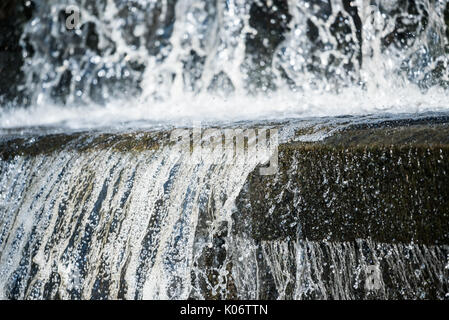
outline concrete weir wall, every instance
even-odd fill
[[[174,152],[171,130],[151,131],[140,130],[104,132],[100,129],[75,133],[60,127],[0,129],[0,299],[98,299],[114,298],[183,299],[449,299],[449,118],[435,116],[422,121],[406,120],[351,125],[352,118],[324,139],[308,143],[304,136],[318,136],[314,129],[286,121],[269,127],[296,131],[278,146],[278,167],[273,175],[261,175],[256,160],[225,163],[221,154],[209,155],[211,162],[191,163],[190,145]],[[123,4],[114,19],[130,16],[117,39],[108,36],[109,21],[86,22],[80,27],[84,32],[81,38],[64,27],[64,10],[52,12],[50,1],[0,0],[0,109],[34,106],[41,93],[59,106],[74,101],[89,108],[93,102],[103,104],[122,91],[133,97],[141,93],[146,66],[130,58],[136,41],[147,42],[143,62],[181,40],[172,36],[175,23],[181,23],[187,12],[175,13],[175,1],[164,2],[170,8],[164,20],[157,4],[154,9],[136,7],[138,1],[108,1]],[[341,71],[351,74],[365,64],[365,23],[350,0],[344,0],[334,23],[326,22],[331,2],[317,1],[317,19],[308,18],[295,30],[293,0],[253,1],[247,13],[238,13],[236,22],[198,23],[200,29],[230,28],[246,21],[253,32],[245,36],[229,35],[229,45],[240,37],[243,61],[230,61],[211,73],[205,67],[216,58],[207,53],[227,53],[216,46],[196,52],[196,46],[182,48],[177,74],[156,68],[154,74],[161,72],[163,83],[149,81],[157,90],[170,88],[176,74],[188,83],[189,90],[202,90],[202,74],[209,74],[216,80],[204,84],[206,91],[228,94],[234,90],[251,93],[276,91],[280,79],[296,92],[302,87],[301,79],[331,78],[329,84],[340,83]],[[427,42],[411,56],[405,54],[400,65],[421,65],[423,70],[410,68],[404,78],[420,73],[412,82],[426,91],[437,85],[447,88],[445,48],[438,43],[445,35],[427,29],[436,11],[417,10],[414,0],[397,2],[410,14],[413,19],[396,18],[392,32],[378,39],[380,52],[393,46],[409,51],[407,43],[422,30]],[[327,44],[318,38],[322,27],[345,59],[327,59],[325,64],[318,63]],[[110,70],[118,70],[111,83],[81,75],[99,71],[119,51],[120,57]],[[291,51],[275,69],[279,45],[291,34],[304,33],[303,40],[279,51]],[[226,73],[227,65],[246,68],[248,83],[239,88]],[[303,67],[302,56],[290,72],[287,63],[309,42],[310,65]],[[71,1],[92,11],[97,20],[105,1]],[[449,3],[440,2],[445,8],[436,24],[449,26]],[[258,127],[252,122],[237,122],[232,125],[247,128]],[[353,61],[334,72],[333,68],[349,57]],[[199,29],[191,37],[208,37]],[[117,47],[126,43],[123,58]],[[361,79],[349,77],[345,80],[359,84]],[[124,80],[121,75],[132,74],[132,81]],[[78,90],[77,78],[82,79],[82,92]],[[132,31],[139,26],[149,34]],[[196,134],[181,130],[188,138]],[[84,57],[99,64],[84,63]],[[37,28],[29,30],[33,18]],[[209,16],[207,7],[201,15]]]
[[[164,244],[157,242],[152,247],[144,240],[177,235],[189,224],[191,241],[176,250],[179,240],[167,241],[168,252],[191,252],[192,257],[179,260],[176,268],[170,267],[175,283],[191,283],[189,298],[226,299],[448,299],[449,288],[449,126],[446,118],[414,123],[388,122],[377,125],[349,126],[320,141],[298,142],[313,129],[297,129],[293,138],[279,145],[279,166],[275,175],[261,176],[257,167],[247,171],[213,164],[204,168],[204,176],[196,169],[170,151],[169,131],[103,134],[87,133],[43,135],[39,137],[4,137],[0,143],[1,166],[0,183],[5,201],[1,208],[5,219],[0,233],[0,259],[17,256],[21,250],[7,247],[22,239],[24,247],[18,268],[0,264],[0,282],[7,297],[31,297],[31,292],[42,298],[84,297],[103,298],[147,297],[138,285],[132,295],[129,280],[123,277],[126,271],[130,278],[146,279],[151,269],[143,273],[128,270],[128,261],[123,267],[118,285],[111,282],[118,271],[103,269],[98,274],[94,267],[99,261],[95,254],[102,253],[101,259],[109,256],[110,246],[115,247],[109,219],[126,224],[127,219],[144,222],[148,214],[158,214],[149,220],[148,230],[136,227],[123,235],[133,234],[135,253],[123,247],[125,262],[135,255],[141,265],[156,266],[147,255],[153,248],[164,248]],[[83,239],[83,234],[95,235],[97,244],[83,243],[78,259],[91,262],[83,267],[84,284],[93,281],[104,283],[101,290],[84,285],[79,297],[74,290],[66,297],[64,283],[56,281],[64,258],[50,252],[71,250],[49,242],[44,246],[45,234],[72,239]],[[51,230],[51,219],[78,221],[75,229]],[[20,221],[29,222],[32,216],[34,220],[29,238],[20,233]],[[158,184],[171,200],[156,198],[144,188],[156,188]],[[143,179],[149,174],[152,165],[170,175]],[[36,254],[42,250],[52,260],[36,265]],[[39,273],[52,265],[53,277],[47,281]],[[136,209],[142,199],[155,204],[142,211]],[[31,286],[39,283],[53,289],[42,292]],[[185,264],[189,269],[190,278],[179,273]],[[52,209],[59,202],[63,203],[55,218]],[[150,278],[151,287],[157,287],[162,280]],[[164,230],[173,219],[179,222]],[[140,243],[138,233],[147,234]],[[172,205],[178,199],[182,205]],[[116,285],[121,289],[114,294]]]
[[[258,260],[259,268],[265,280],[266,296],[313,298],[384,298],[389,299],[448,298],[449,258],[449,126],[445,124],[431,124],[404,125],[382,126],[375,128],[362,127],[345,130],[319,142],[282,144],[279,149],[279,170],[275,176],[261,176],[255,171],[250,175],[237,199],[238,210],[236,214],[235,233],[248,235],[256,241],[260,251],[269,250],[276,254],[264,255],[272,258]],[[367,290],[367,268],[376,269],[382,285],[376,290]],[[279,292],[279,274],[284,275],[284,292]],[[298,261],[298,250],[302,254]]]
[[[358,129],[342,132],[317,143],[290,143],[279,146],[280,164],[278,174],[271,176],[263,176],[253,172],[248,179],[238,199],[241,210],[253,218],[251,231],[254,238],[265,240],[272,240],[295,235],[300,224],[300,237],[308,240],[351,241],[360,238],[371,238],[376,241],[397,243],[412,242],[427,244],[449,244],[449,126],[444,125],[367,129]],[[251,212],[245,212],[245,203],[250,203]],[[282,226],[276,221],[283,221]]]

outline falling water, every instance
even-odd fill
[[[447,245],[411,243],[383,243],[364,238],[353,242],[312,241],[301,238],[301,225],[296,225],[296,237],[260,241],[243,230],[250,222],[240,207],[248,176],[264,162],[253,156],[228,161],[229,154],[210,154],[208,159],[193,161],[190,153],[168,138],[174,126],[188,126],[199,120],[211,125],[235,123],[246,129],[263,120],[264,125],[283,120],[282,142],[311,138],[293,136],[298,123],[290,119],[374,114],[373,119],[390,114],[418,115],[427,112],[448,113],[449,57],[449,6],[446,0],[349,1],[197,0],[32,0],[33,17],[25,26],[22,36],[24,80],[19,90],[25,98],[23,105],[7,103],[0,110],[1,146],[13,145],[0,161],[0,298],[58,298],[195,299],[230,298],[256,299],[347,298],[448,298],[449,252]],[[389,279],[382,278],[376,291],[366,291],[366,266],[378,263],[389,270]],[[80,23],[71,31],[66,25],[69,4],[80,10]],[[429,291],[429,282],[437,284]]]
[[[222,167],[213,168],[189,165],[180,153],[157,150],[147,151],[136,154],[122,154],[106,150],[100,150],[82,154],[72,151],[62,151],[55,155],[43,155],[32,159],[18,158],[11,162],[2,164],[2,218],[0,275],[2,295],[19,298],[25,297],[96,298],[187,298],[190,294],[194,259],[212,240],[213,232],[206,236],[194,237],[201,216],[211,231],[228,221],[232,207],[232,200],[243,182],[229,177],[247,174],[249,166],[239,165],[226,172]],[[210,208],[213,201],[216,207]]]
[[[4,108],[0,121],[1,127],[58,124],[68,121],[73,126],[95,126],[123,121],[177,121],[194,118],[215,120],[256,119],[362,114],[383,112],[406,113],[447,110],[448,61],[447,0],[396,1],[251,1],[246,0],[208,1],[201,0],[125,1],[88,0],[51,2],[43,0],[34,0],[34,17],[26,26],[21,40],[25,62],[23,69],[25,79],[22,89],[30,108]],[[73,31],[66,28],[66,7],[74,4],[80,11],[80,20]]]
[[[234,158],[232,153],[210,153],[197,162],[189,152],[166,140],[168,133],[156,133],[80,134],[37,139],[29,138],[24,143],[39,153],[6,158],[1,163],[0,193],[1,197],[0,218],[0,298],[112,299],[117,298],[173,299],[238,298],[243,299],[362,298],[445,298],[448,288],[449,247],[414,243],[382,243],[361,239],[354,242],[309,241],[300,238],[300,225],[296,237],[261,240],[246,231],[254,227],[246,211],[258,209],[244,204],[245,182],[260,160],[250,156]],[[366,290],[366,267],[378,263],[388,272],[376,291]],[[425,286],[434,282],[432,292]],[[274,201],[281,205],[282,201],[276,197]],[[305,209],[296,204],[298,212]],[[58,152],[50,152],[56,146]]]

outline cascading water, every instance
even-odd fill
[[[190,128],[193,122],[243,129],[281,126],[280,143],[318,141],[350,125],[373,124],[389,117],[415,120],[432,113],[447,118],[449,74],[449,4],[447,0],[388,1],[304,0],[72,0],[63,1],[31,0],[25,5],[33,7],[32,18],[24,27],[20,42],[23,49],[23,82],[19,88],[23,103],[4,102],[0,110],[1,153],[0,172],[0,298],[56,298],[197,299],[236,298],[250,299],[353,298],[448,298],[449,248],[436,242],[385,242],[368,239],[334,242],[303,239],[301,223],[282,220],[279,227],[294,230],[294,235],[270,238],[255,236],[247,211],[256,210],[248,191],[251,174],[267,159],[248,156],[234,159],[232,154],[212,153],[198,160],[169,137],[174,127]],[[365,291],[365,267],[377,263],[389,270],[389,278],[382,278],[376,291]],[[299,214],[301,193],[290,179],[278,199],[289,193],[295,204],[289,214]],[[73,30],[67,28],[67,18],[78,9],[80,14]],[[434,163],[444,163],[446,148]],[[323,195],[331,208],[335,197]],[[381,186],[372,184],[370,192],[380,192]],[[400,161],[413,162],[410,154]],[[311,117],[331,117],[318,120]],[[430,282],[438,284],[428,289]]]
[[[448,75],[447,1],[341,1],[248,1],[243,0],[221,1],[185,0],[141,1],[57,1],[34,0],[34,17],[26,26],[21,40],[25,59],[23,92],[28,94],[29,108],[7,108],[3,110],[0,124],[4,127],[48,124],[69,121],[76,126],[81,114],[94,123],[108,117],[107,122],[142,120],[170,121],[191,118],[220,120],[322,116],[387,112],[417,112],[446,110]],[[80,9],[80,20],[74,30],[67,30],[65,11],[70,4]]]
[[[133,132],[117,134],[87,133],[27,138],[24,143],[31,148],[17,155],[7,152],[2,155],[0,187],[1,202],[0,213],[0,299],[141,299],[207,299],[226,298],[230,299],[375,298],[447,298],[449,273],[449,246],[413,243],[387,243],[360,239],[355,242],[342,242],[306,240],[301,238],[301,224],[291,222],[299,212],[309,209],[296,202],[302,197],[296,194],[293,211],[279,222],[275,214],[263,228],[293,228],[294,236],[280,237],[271,231],[265,231],[261,238],[252,219],[262,220],[271,211],[258,208],[260,201],[248,202],[248,177],[258,164],[266,161],[249,155],[235,158],[232,153],[204,153],[199,161],[176,141],[167,139],[168,132],[159,131],[142,133]],[[387,272],[376,291],[365,291],[366,274],[364,268],[378,262]],[[286,205],[282,191],[280,196],[271,196],[264,202],[285,215],[277,206]],[[299,193],[293,187],[297,179],[291,177],[285,192]],[[16,151],[24,141],[12,140],[9,148]],[[371,183],[364,187],[378,190],[382,188]],[[327,201],[335,201],[334,195],[323,195]],[[436,284],[430,292],[426,287],[432,282]],[[288,139],[288,131],[280,135]],[[349,162],[346,170],[353,170]]]
[[[213,246],[215,233],[227,233],[226,229],[232,227],[231,215],[235,199],[244,182],[242,178],[252,169],[253,163],[236,162],[233,166],[220,165],[223,159],[212,159],[195,165],[184,152],[153,149],[132,154],[103,149],[82,153],[66,150],[54,155],[43,155],[33,159],[21,158],[2,164],[2,187],[0,285],[2,298],[129,298],[188,298],[190,294],[204,298],[202,288],[194,286],[198,292],[192,291],[192,282],[207,281],[201,255]],[[223,268],[217,270],[217,284],[208,290],[217,291],[228,272]],[[85,136],[77,145],[92,148],[92,143],[86,142]],[[132,139],[143,139],[137,135]]]

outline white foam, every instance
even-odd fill
[[[128,123],[136,125],[150,125],[154,123],[183,124],[193,121],[204,121],[231,122],[243,120],[280,120],[294,118],[318,117],[391,113],[413,113],[449,111],[449,97],[447,91],[435,88],[424,93],[413,87],[403,89],[393,88],[391,90],[385,89],[370,92],[359,89],[347,89],[339,94],[311,92],[307,93],[294,93],[290,92],[278,93],[268,97],[235,96],[225,99],[210,95],[202,95],[195,97],[180,95],[166,101],[157,103],[143,102],[137,99],[125,101],[116,101],[105,106],[92,105],[86,106],[67,107],[48,104],[25,108],[14,108],[6,109],[0,112],[0,128],[9,128],[43,126],[56,126],[74,129],[83,129],[105,127],[113,127]]]
[[[64,56],[64,68],[56,68],[45,49],[37,52],[27,60],[24,70],[27,79],[26,86],[31,94],[32,107],[3,108],[0,112],[0,128],[55,126],[74,129],[112,127],[124,124],[145,125],[157,123],[184,123],[194,120],[217,121],[264,120],[295,118],[392,113],[414,113],[449,110],[449,92],[435,86],[425,92],[416,85],[424,88],[449,81],[449,73],[443,72],[442,78],[428,83],[423,80],[433,77],[437,62],[447,70],[448,59],[444,49],[447,45],[443,4],[420,1],[432,17],[403,49],[383,46],[383,41],[398,18],[405,14],[396,1],[399,13],[380,11],[380,5],[367,7],[363,1],[357,1],[357,8],[363,27],[361,48],[348,46],[349,53],[342,53],[333,36],[328,23],[346,12],[341,10],[340,1],[332,0],[332,18],[325,19],[304,1],[289,1],[289,12],[293,15],[285,39],[275,50],[270,70],[276,78],[273,82],[279,90],[275,94],[262,93],[256,97],[246,94],[252,85],[250,74],[242,67],[246,62],[245,38],[258,32],[250,27],[250,5],[245,0],[233,0],[227,5],[220,3],[212,10],[204,0],[177,1],[170,45],[162,46],[160,55],[152,56],[143,46],[137,47],[129,45],[118,8],[113,2],[109,2],[104,12],[97,18],[85,13],[84,19],[96,25],[100,40],[111,39],[117,49],[102,58],[89,51],[80,58],[76,55]],[[146,66],[140,82],[141,95],[124,100],[114,100],[115,87],[102,87],[94,76],[95,72],[116,72],[117,77],[129,71],[124,66],[131,57]],[[38,14],[52,22],[52,33],[43,33],[44,23],[30,24],[24,31],[36,48],[46,48],[50,35],[68,45],[72,45],[65,33],[60,34],[57,28],[57,7],[41,4]],[[73,77],[66,106],[56,105],[51,95],[53,86],[58,84],[65,69],[69,67]],[[314,51],[304,31],[310,16],[315,16],[320,38],[326,46]],[[103,101],[108,101],[106,106],[94,105],[88,95],[92,87],[102,92]],[[214,78],[221,73],[225,74],[223,81],[230,81],[232,85],[218,83],[217,96],[208,92]],[[205,61],[203,65],[186,68],[184,64],[192,59],[192,51]],[[320,68],[333,72],[327,73],[309,71],[307,66],[315,59],[321,63]],[[349,37],[357,44],[356,27],[348,17]],[[147,28],[147,21],[135,12],[135,27]],[[151,12],[155,9],[156,1],[148,1],[145,8]],[[283,69],[294,86],[277,73]],[[340,62],[332,66],[327,63],[332,55]],[[360,66],[356,53],[360,48],[363,62]],[[352,64],[355,70],[348,70],[343,62]],[[228,87],[232,87],[233,95],[223,98],[229,92]],[[168,10],[168,3],[164,0],[162,7]]]

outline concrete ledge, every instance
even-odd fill
[[[235,216],[237,229],[250,234],[257,240],[296,238],[311,240],[350,241],[362,238],[388,243],[401,243],[413,242],[427,244],[449,244],[449,127],[446,123],[428,126],[424,125],[369,129],[348,129],[320,142],[312,143],[288,143],[280,146],[279,172],[274,176],[261,176],[255,171],[250,175],[237,200],[239,211]],[[251,223],[245,223],[249,216]]]

